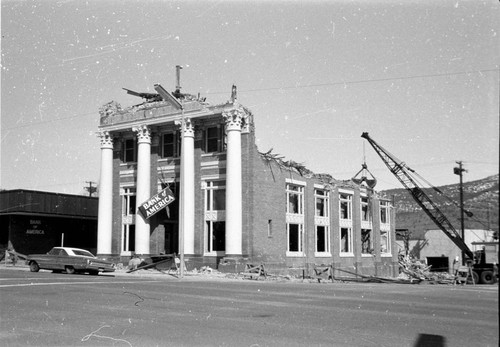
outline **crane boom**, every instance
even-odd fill
[[[410,173],[415,171],[408,167],[405,163],[400,161],[391,154],[371,138],[367,132],[365,132],[360,136],[367,140],[381,158],[388,168],[410,194],[418,204],[438,227],[449,237],[451,241],[471,259],[473,259],[474,255],[455,228],[448,219],[433,201],[429,197],[417,183]]]

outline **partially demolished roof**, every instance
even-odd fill
[[[158,84],[155,84],[154,88],[158,93],[137,92],[126,88],[123,88],[128,94],[143,98],[144,102],[125,108],[115,101],[110,101],[99,108],[100,118],[100,127],[112,130],[119,130],[134,122],[143,122],[154,124],[163,121],[165,117],[180,118],[183,113],[188,117],[195,118],[216,115],[228,110],[236,108],[243,110],[249,118],[250,124],[252,121],[252,112],[247,108],[237,102],[236,97],[236,86],[232,85],[231,98],[226,103],[215,105],[211,105],[206,102],[206,98],[185,93],[180,93],[179,88],[170,93]]]
[[[366,187],[359,182],[352,179],[348,180],[340,180],[336,179],[329,174],[325,173],[315,173],[307,168],[302,163],[298,163],[292,160],[284,160],[284,156],[279,155],[281,154],[272,153],[273,149],[272,148],[266,152],[259,152],[260,155],[263,161],[269,164],[274,162],[280,170],[286,170],[294,172],[306,178],[311,178],[319,180],[323,184],[328,187],[332,189],[337,186],[347,188]]]

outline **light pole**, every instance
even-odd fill
[[[460,207],[461,219],[460,217],[461,223],[461,235],[464,242],[465,242],[465,237],[464,216],[463,195],[463,172],[466,171],[463,167],[463,163],[462,161],[458,161],[456,162],[459,166],[454,168],[454,174],[459,175],[460,179],[459,192],[460,190]],[[465,253],[462,249],[462,265],[465,265]]]

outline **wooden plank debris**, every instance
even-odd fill
[[[327,266],[315,266],[314,269],[314,278],[318,280],[318,284],[319,283],[323,280],[327,280],[327,282],[330,278],[332,282],[334,281],[333,276],[333,270],[331,265]]]
[[[249,264],[245,264],[245,271],[241,273],[240,274],[246,277],[250,277],[250,279],[254,279],[255,278],[256,280],[262,277],[265,279],[267,278],[267,274],[265,270],[264,264],[257,265]]]

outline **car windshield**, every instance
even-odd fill
[[[94,257],[92,253],[88,252],[89,251],[81,250],[73,249],[73,253],[76,255],[82,256],[93,257]]]

